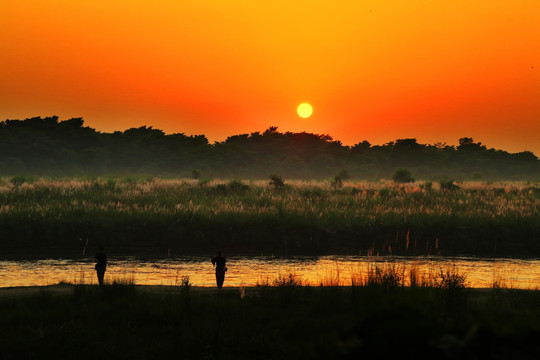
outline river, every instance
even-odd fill
[[[465,276],[466,286],[477,288],[489,288],[496,284],[502,287],[521,289],[540,289],[540,259],[507,259],[424,257],[371,257],[349,256],[295,257],[281,258],[260,256],[262,257],[228,257],[225,286],[254,286],[260,284],[272,284],[281,276],[288,279],[291,274],[296,281],[308,285],[348,285],[362,283],[370,271],[392,267],[408,282],[411,269],[421,278],[427,279],[436,277],[442,272],[451,271]],[[215,278],[210,259],[206,257],[182,257],[162,259],[142,259],[133,257],[110,258],[104,281],[133,282],[138,285],[180,285],[187,276],[192,286],[210,287],[215,286]],[[96,284],[97,280],[93,267],[94,263],[92,258],[77,259],[7,260],[0,260],[0,287],[53,285],[62,282],[78,284]]]

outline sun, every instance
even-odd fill
[[[313,111],[313,110],[312,106],[308,103],[301,103],[297,108],[297,112],[300,117],[305,119],[310,117],[312,115]]]

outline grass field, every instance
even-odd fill
[[[172,291],[138,287],[131,284],[114,284],[103,287],[80,285],[73,286],[69,292],[58,295],[44,289],[37,293],[15,296],[0,296],[0,336],[3,340],[0,355],[1,359],[32,359],[37,358],[76,359],[168,359],[172,358],[207,359],[355,359],[363,357],[394,357],[479,359],[538,358],[540,350],[537,340],[540,335],[540,297],[538,291],[494,290],[481,291],[463,288],[458,282],[432,286],[403,287],[376,277],[369,283],[350,287],[332,286],[312,287],[299,285],[294,279],[285,277],[255,288],[215,289],[192,289],[187,279]]]
[[[285,187],[274,187],[267,181],[211,180],[136,178],[53,179],[15,177],[0,179],[0,247],[7,253],[11,249],[51,248],[80,251],[79,239],[88,239],[90,247],[105,244],[111,252],[174,248],[186,253],[213,252],[217,248],[226,249],[227,253],[246,254],[274,253],[279,254],[369,253],[389,254],[461,254],[534,257],[540,254],[540,186],[534,183],[520,182],[466,182],[457,184],[422,182],[401,185],[390,181],[368,182],[347,181],[337,187],[329,181],[285,181]]]

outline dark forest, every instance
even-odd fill
[[[166,134],[161,130],[146,126],[110,133],[100,132],[84,124],[83,118],[74,118],[60,122],[57,116],[43,118],[38,117],[21,120],[7,120],[0,122],[0,176],[26,175],[47,176],[65,176],[136,175],[214,178],[267,178],[272,173],[288,178],[310,179],[322,179],[331,177],[344,169],[352,178],[374,180],[391,177],[399,167],[409,170],[416,179],[434,179],[448,177],[458,180],[538,180],[540,176],[540,161],[531,151],[513,153],[487,147],[469,137],[459,138],[459,145],[454,146],[443,143],[421,144],[414,138],[398,139],[383,145],[371,145],[366,139],[353,146],[347,146],[327,135],[307,133],[278,132],[277,127],[269,127],[266,131],[230,136],[224,141],[211,144],[204,135]]]

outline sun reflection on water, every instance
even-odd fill
[[[232,257],[228,259],[225,286],[254,286],[258,284],[272,283],[280,274],[286,276],[291,274],[302,283],[308,285],[340,285],[347,286],[360,279],[364,279],[371,268],[393,265],[403,274],[406,284],[411,270],[419,274],[420,278],[433,276],[452,267],[460,274],[466,276],[467,287],[490,288],[494,286],[521,289],[540,289],[540,260],[423,257],[419,258],[336,256],[302,257],[284,258],[262,257]],[[106,274],[106,281],[131,281],[139,285],[180,285],[182,278],[188,276],[193,286],[210,287],[215,286],[214,272],[209,258],[197,257],[184,257],[168,259],[151,259],[143,260],[131,257],[109,259],[109,264]],[[93,259],[85,259],[56,259],[13,261],[0,261],[0,287],[53,285],[62,282],[80,284],[97,284]]]

